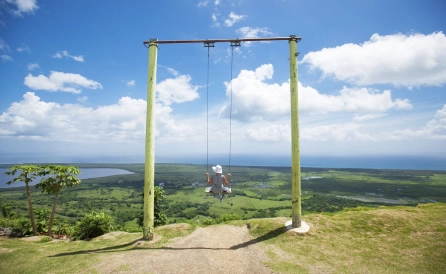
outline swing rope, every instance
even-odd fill
[[[234,47],[236,47],[241,46],[241,45],[240,41],[233,41],[230,43],[231,49],[231,73],[230,96],[230,100],[229,127],[229,174],[231,171],[231,165],[232,145],[232,115],[233,95],[233,63]],[[229,186],[231,186],[231,182],[229,180]]]
[[[231,76],[230,95],[230,106],[229,132],[229,172],[230,174],[231,166],[231,159],[232,141],[232,91],[233,73],[233,49],[234,47],[231,43]]]
[[[240,41],[233,41],[230,43],[231,49],[231,63],[230,74],[231,78],[230,93],[230,97],[229,130],[229,161],[228,166],[229,174],[231,171],[231,166],[232,144],[232,115],[233,93],[233,63],[234,47],[241,46]],[[207,152],[206,167],[207,173],[209,170],[209,85],[210,63],[210,52],[209,48],[214,46],[214,42],[204,42],[204,46],[208,48],[207,61],[207,74],[206,95],[207,99],[206,104],[207,104],[206,109],[206,126]],[[229,179],[229,187],[231,187],[231,182]]]
[[[208,115],[209,111],[209,62],[210,58],[209,49],[210,47],[208,43],[207,45],[208,52],[207,59],[207,86],[206,84],[207,90],[206,89],[207,97],[207,137],[207,166],[206,171],[209,172],[209,113]],[[205,45],[206,47],[206,44]]]

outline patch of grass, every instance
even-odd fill
[[[0,265],[1,273],[78,273],[90,269],[92,270],[87,272],[95,272],[94,266],[107,258],[107,254],[115,254],[136,248],[135,243],[142,239],[142,233],[112,232],[88,241],[79,241],[69,242],[54,240],[53,242],[49,237],[43,236],[15,239],[0,240]],[[149,247],[159,247],[176,237],[183,237],[194,230],[195,226],[187,224],[177,224],[155,228],[155,238],[160,239]],[[128,265],[124,264],[118,269],[124,271],[128,271]]]
[[[445,257],[446,253],[446,205],[441,203],[422,205],[416,208],[398,207],[373,209],[365,211],[344,211],[332,215],[314,214],[307,215],[303,218],[310,226],[310,231],[302,237],[281,229],[286,219],[282,218],[255,220],[249,220],[250,233],[264,245],[270,258],[275,258],[267,264],[276,272],[281,273],[385,273],[442,273],[446,267]],[[281,257],[279,253],[273,253],[274,247],[288,254]]]

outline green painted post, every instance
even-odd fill
[[[291,36],[289,41],[290,49],[290,85],[291,107],[291,122],[292,156],[292,225],[295,229],[301,226],[301,185],[300,162],[299,135],[298,103],[298,75],[297,77],[298,69],[296,60],[297,58],[297,40],[295,36]]]
[[[143,233],[143,239],[149,241],[153,239],[154,229],[154,181],[155,157],[154,159],[155,151],[155,105],[156,83],[157,48],[158,49],[157,39],[151,39],[149,46],[149,55],[148,78],[147,103],[146,126],[145,153],[145,165],[144,188],[144,200]]]

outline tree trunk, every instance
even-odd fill
[[[34,236],[37,236],[37,230],[34,217],[32,205],[30,194],[29,185],[30,184],[26,183],[26,188],[27,196],[29,207],[29,211],[33,233]]]
[[[52,229],[54,218],[56,207],[60,190],[60,188],[56,193],[55,195],[54,202],[52,209],[52,210],[49,223],[48,232],[48,236],[51,237],[52,237]]]

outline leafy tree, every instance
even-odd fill
[[[39,165],[16,165],[7,169],[12,170],[5,172],[5,175],[15,176],[17,173],[17,177],[6,183],[10,185],[18,181],[25,183],[26,187],[26,191],[28,202],[29,213],[32,227],[33,235],[37,237],[37,231],[34,216],[29,185],[33,180],[42,175],[42,167]]]
[[[43,167],[43,173],[48,176],[41,180],[42,181],[35,186],[38,188],[42,188],[42,193],[46,192],[49,194],[54,194],[55,196],[51,214],[48,226],[48,236],[52,237],[52,228],[58,199],[60,191],[63,187],[71,187],[80,184],[81,180],[76,176],[80,174],[79,167],[73,166],[51,165],[47,165]]]

